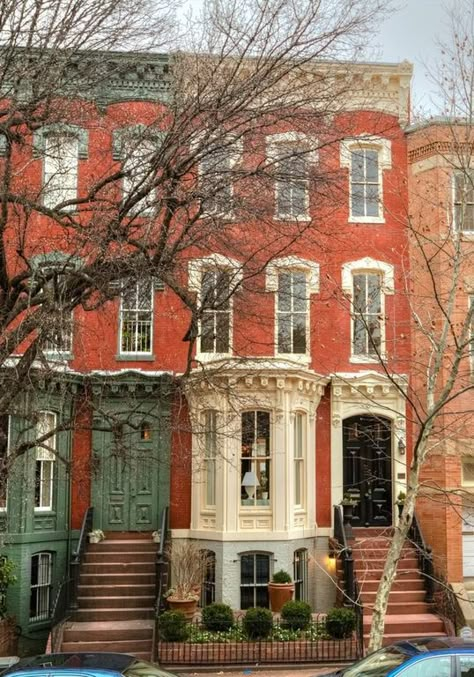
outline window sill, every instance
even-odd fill
[[[47,360],[55,362],[58,361],[70,361],[74,359],[73,353],[69,352],[54,352],[44,351],[44,354]]]
[[[386,361],[387,357],[384,353],[380,357],[374,356],[375,357],[367,356],[362,356],[364,355],[356,356],[352,355],[349,361],[353,364],[380,364],[381,361]]]
[[[56,513],[54,509],[49,507],[48,508],[34,507],[34,514],[44,514],[55,515]]]
[[[245,508],[246,512],[249,508],[252,509],[259,509],[262,507],[270,508],[270,499],[257,499],[255,503],[252,499],[244,499],[241,503],[241,508]],[[248,500],[250,502],[245,502]]]
[[[117,354],[115,357],[116,361],[134,361],[132,362],[141,361],[155,361],[155,354],[149,354],[131,353],[129,354]]]
[[[274,221],[285,222],[311,222],[311,215],[307,214],[297,216],[293,215],[280,215],[274,214]]]
[[[219,361],[229,359],[232,357],[232,353],[228,352],[229,353],[200,353],[200,352],[196,354],[195,360],[201,362],[206,362]]]
[[[358,224],[385,224],[385,217],[356,217],[350,216],[348,220],[349,223]]]
[[[311,361],[310,355],[306,353],[305,354],[299,353],[282,353],[276,352],[276,358],[280,358],[300,364],[309,365]]]

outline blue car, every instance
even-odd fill
[[[335,672],[327,673],[326,677],[474,677],[474,640],[465,640],[458,638],[429,637],[398,641],[371,654],[349,667]]]
[[[17,677],[176,677],[171,673],[163,670],[157,666],[129,655],[116,653],[65,653],[45,654],[33,657],[24,658],[0,673],[2,677],[8,676]]]

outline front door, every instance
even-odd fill
[[[392,524],[391,444],[391,424],[389,420],[381,417],[363,416],[356,416],[345,420],[343,427],[343,482],[344,494],[350,494],[355,502],[353,526],[387,526]]]
[[[156,447],[151,441],[133,443],[133,434],[130,445],[123,445],[118,449],[106,435],[102,437],[100,447],[96,444],[94,450],[94,479],[93,486],[94,526],[105,530],[128,531],[150,531],[158,528],[158,515],[159,507],[158,494],[159,464],[154,451]]]

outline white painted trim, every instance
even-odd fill
[[[353,277],[354,273],[375,272],[382,275],[382,293],[390,295],[395,293],[394,278],[394,265],[389,263],[369,257],[366,257],[361,259],[344,263],[342,267],[341,279],[343,292],[352,298],[353,292]]]
[[[320,267],[318,263],[301,257],[291,255],[275,259],[270,262],[266,268],[265,287],[266,291],[276,292],[278,289],[278,274],[281,269],[294,270],[299,270],[303,272],[307,275],[308,283],[308,290],[310,294],[319,293],[320,289]]]
[[[201,278],[203,269],[210,270],[230,270],[233,274],[233,279],[235,282],[235,287],[242,279],[242,263],[234,259],[218,253],[214,253],[208,256],[191,260],[188,264],[188,287],[191,291],[200,292],[201,284]]]

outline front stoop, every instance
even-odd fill
[[[396,577],[390,593],[384,631],[384,644],[389,644],[400,639],[419,636],[447,636],[443,620],[432,611],[432,605],[425,602],[425,589],[415,547],[407,540],[398,563]],[[368,643],[372,618],[372,610],[379,583],[382,575],[393,529],[355,529],[352,544],[354,567],[364,608],[364,642]]]
[[[151,533],[107,532],[105,540],[98,544],[89,544],[81,567],[78,591],[78,609],[65,627],[62,646],[64,652],[84,651],[89,652],[124,652],[146,660],[151,659],[154,621],[154,607],[156,596],[155,571],[156,545],[152,540]]]

